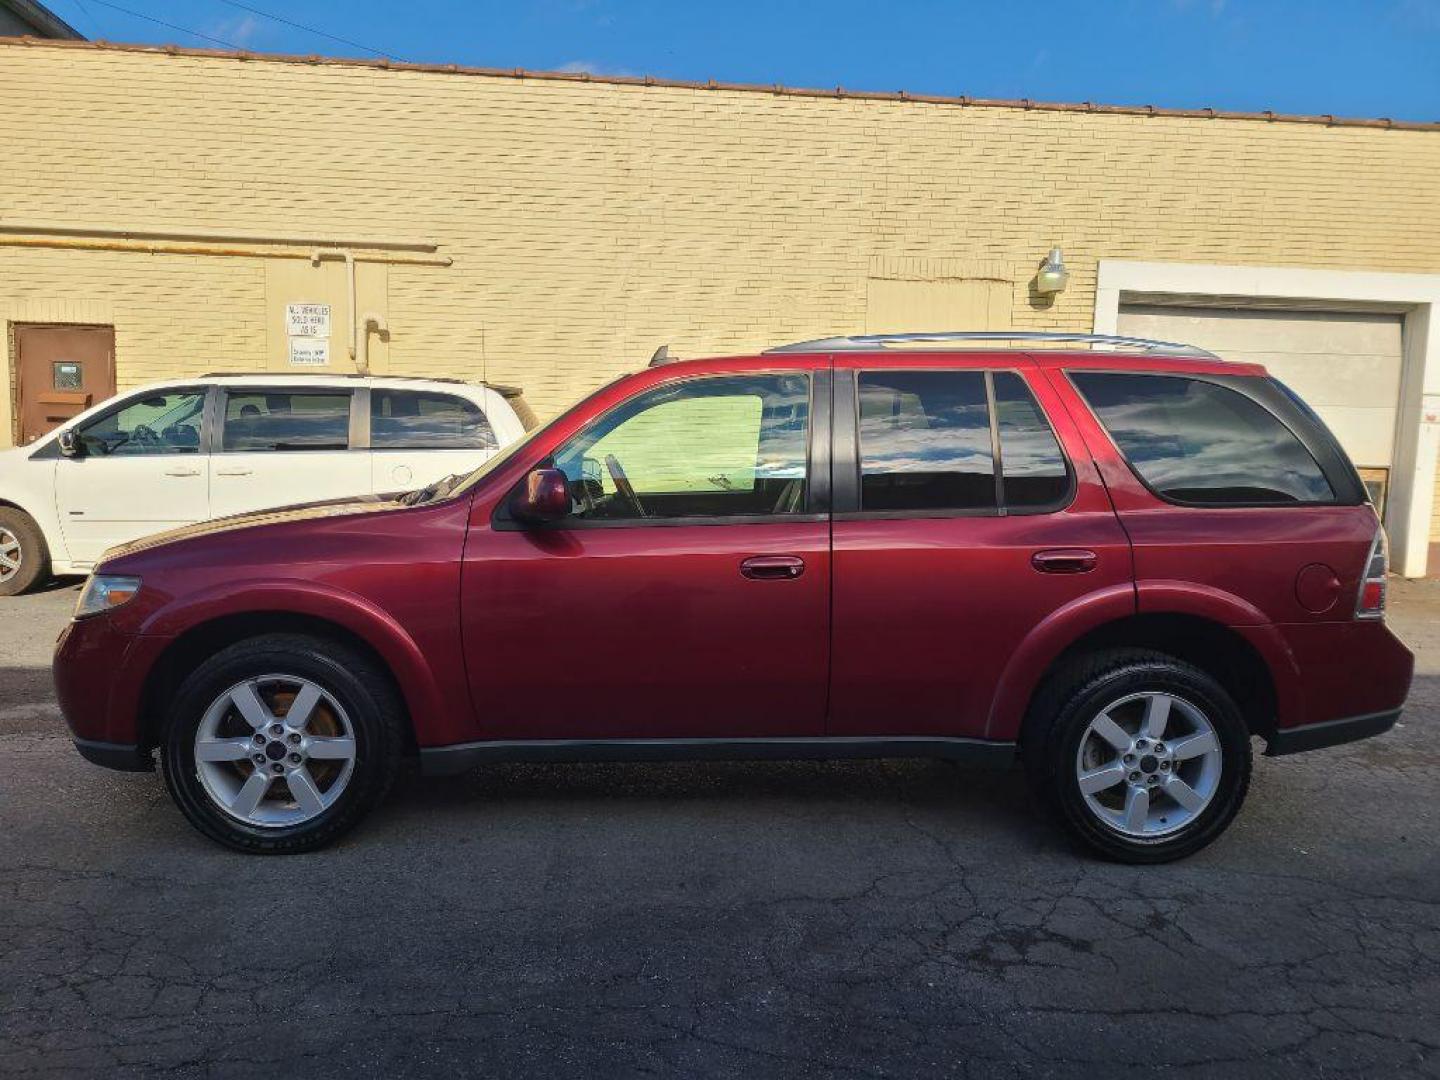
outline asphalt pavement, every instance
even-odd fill
[[[1440,581],[1394,585],[1391,623],[1419,655],[1412,705],[1397,729],[1375,741],[1258,763],[1246,807],[1226,837],[1189,861],[1151,869],[1109,865],[1077,853],[1032,805],[1022,778],[929,762],[492,766],[455,779],[406,778],[387,804],[339,846],[310,856],[264,859],[225,852],[189,829],[154,775],[115,774],[85,763],[70,747],[49,686],[49,650],[76,597],[73,586],[0,602],[0,1076],[56,1076],[917,1077],[979,1076],[1440,1077]]]

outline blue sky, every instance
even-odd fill
[[[46,0],[54,10],[88,36],[112,40],[211,46],[215,43],[147,21],[124,9],[253,50],[373,57],[359,44],[406,60],[682,78],[994,97],[1388,117],[1440,121],[1440,0],[1095,0],[996,2],[921,0],[722,0],[410,0],[402,4],[372,0]],[[342,44],[244,9],[251,8],[349,40]]]

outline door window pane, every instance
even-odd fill
[[[347,393],[330,393],[271,391],[227,393],[222,448],[228,452],[347,450],[351,396]]]
[[[378,389],[371,392],[371,444],[373,449],[492,449],[498,444],[487,420],[480,408],[471,401],[453,395],[429,392]]]
[[[154,454],[199,453],[201,427],[205,397],[205,391],[177,391],[152,394],[135,400],[81,428],[79,435],[87,454],[106,456],[128,456]]]
[[[608,415],[556,453],[555,463],[569,477],[576,518],[600,520],[788,514],[805,511],[810,380],[801,374],[709,377],[650,390]]]
[[[1199,379],[1161,375],[1072,372],[1073,381],[1141,478],[1161,496],[1178,501],[1211,505],[1333,501],[1333,493],[1318,464],[1293,433],[1264,407],[1235,390]]]
[[[1004,500],[1008,510],[1057,505],[1069,493],[1070,481],[1066,462],[1054,433],[1031,392],[1020,375],[1012,372],[996,372],[993,376],[997,427],[1000,441]]]
[[[984,373],[971,371],[878,371],[859,374],[861,509],[869,511],[918,510],[993,510],[997,507],[991,435]]]

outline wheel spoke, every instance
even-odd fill
[[[1107,789],[1123,781],[1126,774],[1123,764],[1117,761],[1098,769],[1081,774],[1078,779],[1080,790],[1086,794],[1093,794]]]
[[[257,769],[241,787],[230,805],[231,810],[242,817],[249,817],[254,814],[270,785],[271,781],[270,774]]]
[[[246,682],[232,690],[230,696],[231,700],[246,722],[253,728],[259,730],[272,723],[276,719],[259,697],[255,682]]]
[[[349,737],[332,737],[310,736],[306,741],[306,752],[310,758],[321,760],[348,760],[354,758],[356,751],[354,739]]]
[[[288,726],[297,730],[304,730],[310,720],[316,705],[321,699],[321,691],[316,685],[307,682],[303,684],[291,703],[285,717],[285,722]]]
[[[323,799],[308,770],[302,765],[287,775],[287,784],[300,809],[308,816],[318,813],[325,808]]]
[[[252,745],[250,739],[211,739],[197,742],[195,749],[196,760],[204,762],[218,762],[243,760],[250,754]]]
[[[0,553],[0,568],[11,570],[17,570],[19,565],[18,561],[8,558]]]
[[[1205,731],[1173,742],[1170,745],[1172,759],[1182,761],[1215,751],[1219,749],[1218,742],[1212,732]]]
[[[1165,783],[1163,789],[1166,794],[1187,811],[1195,812],[1205,805],[1205,799],[1188,784],[1178,777],[1172,775]]]
[[[1131,741],[1131,736],[1106,713],[1103,713],[1092,722],[1091,730],[1118,751],[1124,752],[1129,748]]]
[[[1146,735],[1152,739],[1159,739],[1163,737],[1168,721],[1172,700],[1168,695],[1154,694],[1149,697],[1143,726]]]
[[[1147,820],[1149,808],[1149,794],[1145,788],[1137,785],[1131,787],[1127,793],[1124,809],[1124,822],[1125,828],[1133,832],[1142,832]]]

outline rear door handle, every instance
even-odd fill
[[[1048,573],[1073,574],[1093,571],[1098,563],[1098,557],[1095,552],[1086,549],[1070,548],[1046,549],[1035,552],[1032,557],[1032,564],[1037,571]]]
[[[743,560],[740,565],[740,572],[744,577],[757,580],[795,579],[801,576],[804,570],[804,560],[793,556],[755,556]]]
[[[230,469],[220,469],[216,471],[216,475],[230,477],[248,476],[253,474],[253,470],[249,469],[232,468]]]
[[[170,477],[195,477],[200,475],[200,469],[178,467],[164,471],[164,475]]]

